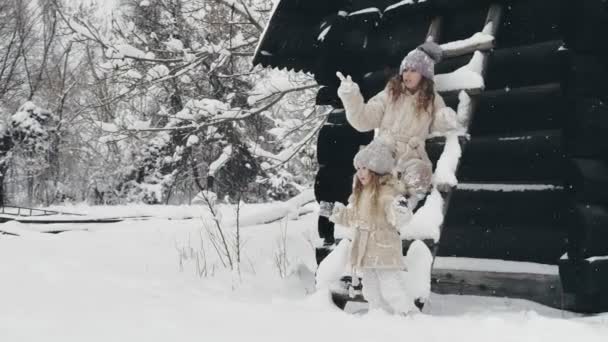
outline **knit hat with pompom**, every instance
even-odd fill
[[[356,169],[365,168],[378,174],[382,175],[391,173],[395,164],[394,150],[389,142],[379,138],[376,138],[369,144],[359,151],[354,158],[354,165]]]
[[[406,70],[410,70],[418,72],[427,79],[433,80],[434,76],[434,64],[440,62],[443,56],[443,51],[440,46],[432,42],[426,42],[412,51],[405,57],[400,65],[399,74],[401,74]]]

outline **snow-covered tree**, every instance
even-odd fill
[[[126,0],[122,2],[123,17],[113,19],[111,34],[103,36],[80,19],[72,21],[73,28],[83,36],[96,41],[103,47],[105,62],[97,68],[114,87],[108,97],[114,99],[113,114],[101,126],[110,127],[106,139],[128,145],[131,137],[139,147],[130,157],[129,164],[134,166],[122,175],[121,191],[151,203],[159,203],[192,191],[192,185],[198,184],[198,191],[206,187],[207,179],[213,179],[219,195],[239,196],[243,193],[250,193],[252,198],[265,197],[285,197],[296,192],[308,179],[293,176],[286,164],[306,144],[293,142],[299,138],[307,138],[304,142],[310,142],[312,137],[297,131],[309,132],[320,119],[312,104],[313,95],[304,91],[316,87],[310,76],[301,76],[290,81],[284,75],[269,77],[269,72],[258,70],[251,72],[250,59],[261,30],[262,8],[244,7],[225,0],[215,2],[191,0],[151,1],[145,2]],[[256,6],[271,6],[269,1],[260,1]],[[292,103],[300,103],[298,109]]]
[[[0,136],[0,171],[3,195],[10,203],[47,204],[62,200],[88,200],[94,203],[117,203],[135,201],[151,203],[187,203],[200,191],[209,187],[223,200],[281,199],[295,194],[311,183],[314,170],[314,136],[324,116],[314,105],[315,83],[310,75],[287,73],[251,67],[251,58],[272,6],[271,0],[147,0],[123,0],[112,14],[100,16],[98,7],[61,0],[11,0],[0,3],[0,105],[4,127]],[[13,127],[15,113],[50,113],[45,136],[35,136],[38,142],[45,142],[44,153],[25,153],[33,138]],[[28,176],[23,174],[23,165],[37,165]],[[34,105],[38,110],[20,110]]]

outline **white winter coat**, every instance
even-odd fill
[[[379,136],[393,143],[396,150],[396,156],[398,160],[408,151],[408,144],[413,137],[424,143],[431,132],[445,132],[459,127],[455,112],[451,108],[447,107],[442,97],[436,93],[434,102],[430,109],[431,113],[417,113],[416,106],[416,94],[403,94],[397,101],[393,102],[390,96],[388,88],[386,88],[365,103],[357,86],[338,93],[345,108],[347,119],[354,128],[362,132],[370,131],[377,128]],[[424,155],[421,159],[428,160],[428,156]]]

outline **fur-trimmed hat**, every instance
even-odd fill
[[[440,62],[443,57],[443,51],[440,46],[432,42],[426,42],[407,54],[400,65],[399,74],[402,74],[406,69],[416,71],[428,79],[433,80],[434,76],[434,64]]]
[[[354,157],[354,165],[356,169],[362,168],[364,167],[380,175],[391,173],[395,164],[394,150],[390,143],[379,138],[376,138],[369,144],[360,150]]]

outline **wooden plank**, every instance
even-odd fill
[[[473,136],[477,136],[507,132],[513,133],[537,130],[544,130],[561,129],[564,124],[564,118],[566,114],[570,114],[568,101],[559,83],[552,83],[537,86],[533,86],[510,89],[502,89],[490,91],[485,91],[480,95],[475,119],[471,123],[469,133]]]
[[[563,292],[559,276],[554,274],[521,273],[442,269],[435,268],[432,273],[431,291],[438,294],[467,295],[475,296],[516,298],[532,301],[555,308],[563,310],[578,310],[575,296]],[[343,309],[348,301],[365,302],[365,300],[360,294],[349,298],[347,290],[332,292],[332,300]]]
[[[477,137],[472,137],[462,155],[456,178],[461,182],[514,183],[526,183],[559,184],[563,181],[566,170],[566,158],[562,144],[562,134],[560,130],[550,130],[546,131],[538,131],[513,135],[497,135]],[[440,137],[427,141],[426,149],[432,162],[437,161],[445,143]]]
[[[94,219],[62,219],[51,219],[45,220],[33,219],[21,218],[17,218],[14,220],[21,223],[38,224],[47,224],[70,223],[111,223],[120,222],[124,220],[121,218]]]
[[[524,190],[526,186],[534,186],[524,184],[518,185],[487,184],[489,188],[494,186],[497,190],[475,190],[476,186],[485,186],[486,184],[470,184],[474,189],[455,189],[451,198],[454,202],[446,216],[446,222],[453,225],[468,224],[475,224],[490,228],[494,228],[509,225],[524,225],[529,226],[537,224],[543,226],[554,226],[556,230],[567,226],[570,220],[567,210],[570,204],[570,199],[568,190],[558,187],[551,189],[552,185],[548,185],[546,190]],[[466,186],[463,182],[457,186]],[[515,190],[509,190],[509,186],[515,188]],[[516,190],[520,186],[522,190]]]
[[[565,75],[564,71],[568,70],[568,50],[560,49],[564,43],[560,40],[556,40],[529,45],[519,46],[511,48],[498,48],[492,51],[488,56],[487,72],[485,78],[486,89],[491,90],[508,88],[512,89],[521,87],[552,83],[560,83],[565,79]]]
[[[556,264],[566,249],[567,241],[567,234],[566,227],[559,227],[544,225],[520,225],[495,223],[495,225],[489,226],[476,223],[460,224],[452,224],[446,222],[443,229],[439,244],[438,256],[479,258],[551,264]]]
[[[8,209],[11,210],[17,210],[17,213],[12,215],[21,215],[21,211],[27,212],[30,214],[24,216],[36,216],[59,215],[66,215],[81,216],[85,216],[84,214],[59,211],[55,211],[43,209],[32,208],[28,207],[16,206],[4,205],[6,206],[2,206],[2,213],[7,214],[12,214],[5,211]],[[42,212],[42,214],[34,215],[33,212]]]
[[[476,181],[485,181],[508,180],[512,182],[521,181],[533,182],[539,180],[549,180],[554,179],[558,181],[546,183],[556,183],[563,178],[559,171],[564,165],[565,159],[562,146],[562,136],[559,130],[554,131],[539,131],[514,135],[499,135],[479,137],[472,137],[462,158],[458,179],[463,182]]]
[[[450,294],[516,298],[529,300],[552,307],[565,310],[576,309],[574,296],[563,293],[559,276],[554,275],[522,273],[486,272],[462,270],[450,270],[434,269],[432,279],[432,291],[441,294]]]

